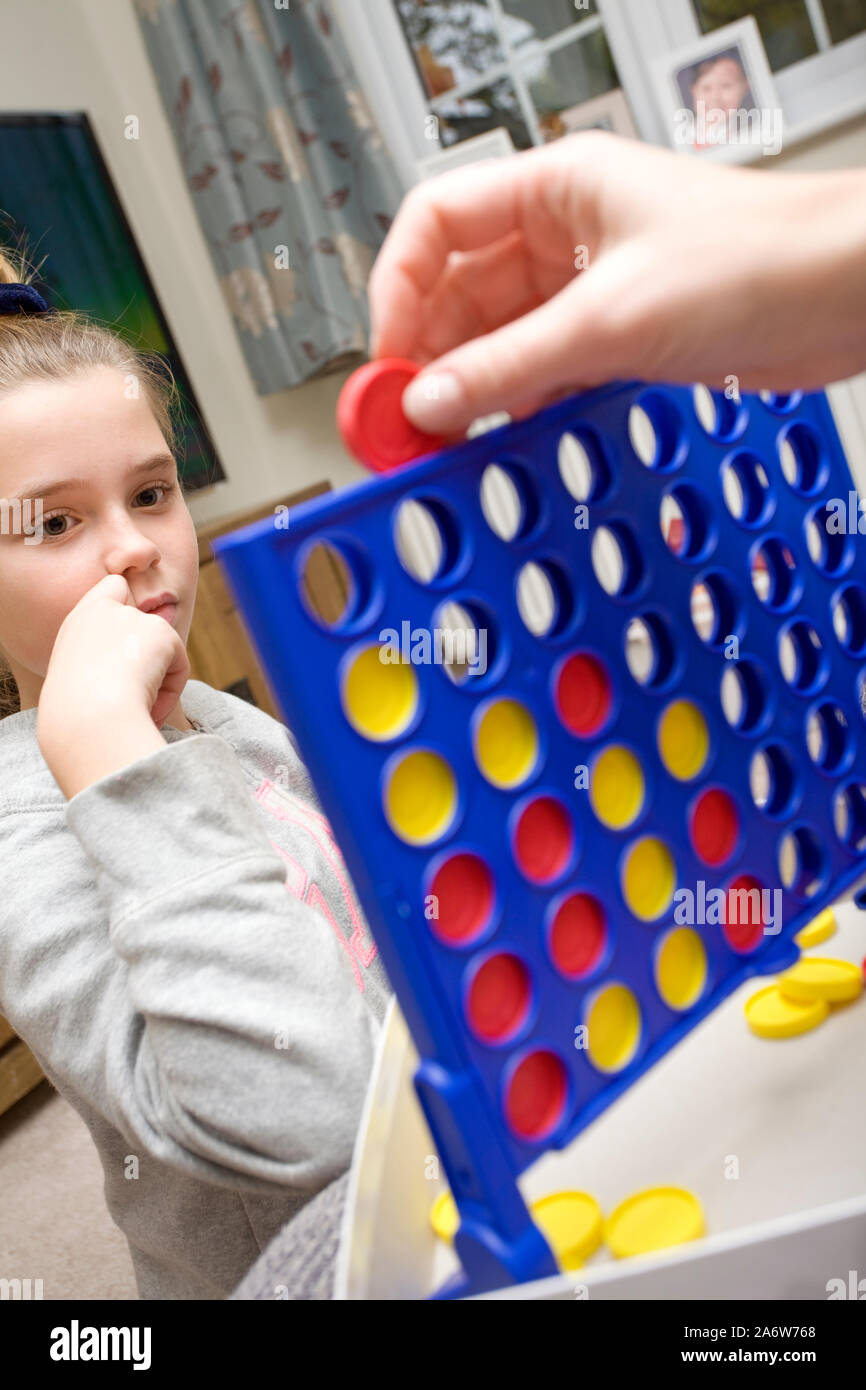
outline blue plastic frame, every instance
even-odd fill
[[[212,543],[338,840],[421,1059],[414,1083],[461,1215],[455,1246],[464,1270],[434,1296],[455,1297],[558,1273],[557,1264],[520,1195],[516,1180],[546,1149],[563,1147],[747,978],[784,969],[799,957],[794,933],[865,873],[866,827],[856,820],[853,843],[844,844],[834,825],[834,795],[866,776],[866,731],[860,693],[866,666],[866,551],[852,535],[827,540],[823,554],[810,558],[806,527],[822,503],[857,492],[824,393],[732,401],[715,392],[717,434],[699,422],[691,387],[627,382],[579,395],[356,487],[300,504],[284,518],[265,519]],[[694,924],[707,952],[707,984],[697,1002],[685,1011],[670,1008],[654,986],[654,945],[673,924],[673,907],[651,923],[632,915],[621,889],[622,855],[643,836],[660,837],[673,852],[677,887],[725,887],[745,873],[782,893],[782,926],[748,954],[733,949],[716,924]],[[345,715],[339,691],[347,654],[381,641],[385,629],[430,631],[445,600],[466,602],[490,624],[487,671],[458,686],[437,664],[414,665],[421,701],[407,728],[395,738],[376,742],[357,732]],[[446,757],[458,783],[457,818],[432,844],[412,846],[393,833],[384,810],[382,788],[392,759],[419,747]],[[443,944],[424,915],[432,864],[460,850],[474,851],[489,865],[496,887],[496,910],[489,930],[469,946]],[[490,1046],[476,1038],[462,1013],[467,967],[496,947],[518,954],[531,979],[533,1006],[515,1040]],[[475,765],[472,740],[474,707],[503,696],[527,706],[539,732],[540,757],[528,778],[513,790],[492,786]],[[509,848],[517,806],[545,792],[563,802],[576,830],[577,850],[565,872],[544,886],[527,881]],[[562,1061],[567,1087],[566,1107],[553,1130],[532,1142],[511,1131],[502,1106],[504,1081],[522,1054],[545,1047]],[[609,937],[599,964],[577,983],[562,977],[546,950],[550,903],[570,890],[591,892],[603,907]],[[623,830],[602,826],[573,773],[611,743],[627,745],[641,761],[647,790],[639,817]],[[638,1051],[621,1071],[604,1073],[574,1041],[596,991],[613,981],[626,985],[638,999],[641,1021]],[[599,656],[613,681],[614,701],[605,727],[586,739],[569,732],[557,714],[550,686],[562,657],[579,650]],[[702,709],[710,735],[709,759],[695,779],[680,782],[663,765],[656,740],[658,718],[672,700],[688,698]],[[696,796],[711,786],[726,789],[741,814],[737,848],[722,868],[712,868],[696,854],[687,829]],[[409,497],[431,506],[443,537],[443,566],[428,584],[406,573],[393,543],[396,508]],[[341,551],[353,579],[342,621],[330,629],[312,615],[302,594],[304,566],[312,546],[325,540]],[[540,638],[527,631],[516,606],[516,576],[529,561],[548,565],[557,599],[553,632]],[[502,540],[487,524],[479,501],[483,470],[494,461],[511,474],[522,500],[522,524],[513,540]],[[751,798],[749,759],[766,746],[780,747],[778,772],[793,771],[790,793],[767,815]],[[623,641],[630,620],[646,616],[663,639],[656,684],[641,685],[629,670]],[[808,894],[780,884],[778,858],[781,836],[802,828],[820,869]],[[592,568],[591,539],[602,525],[622,537],[626,593],[606,594]],[[594,481],[584,511],[559,472],[559,441],[569,430],[584,442]],[[721,675],[734,664],[746,675],[746,728],[730,728],[719,701]],[[816,765],[806,748],[806,719],[821,704],[842,712],[825,745],[830,768]],[[718,598],[716,642],[702,640],[691,620],[691,588],[708,579]],[[755,549],[770,536],[777,612],[759,599],[749,578]],[[648,466],[633,450],[627,423],[632,405],[641,404],[656,429],[656,457]],[[802,619],[822,643],[819,653],[803,625],[794,629],[800,689],[786,682],[778,658],[779,635]],[[679,556],[671,552],[658,522],[661,497],[676,499],[684,522]],[[724,500],[723,472],[730,467],[738,479],[744,514],[737,520]],[[849,646],[834,632],[832,604],[849,589]],[[797,447],[798,473],[788,481],[778,449],[786,437]]]

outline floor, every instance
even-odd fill
[[[0,1117],[0,1278],[41,1279],[44,1300],[138,1300],[138,1294],[127,1242],[108,1214],[103,1197],[103,1170],[95,1147],[83,1120],[46,1080]]]

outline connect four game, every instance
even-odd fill
[[[794,934],[866,871],[866,554],[848,520],[856,492],[824,393],[729,397],[697,387],[615,382],[449,446],[413,433],[399,408],[400,364],[370,364],[353,375],[341,399],[343,437],[381,476],[291,510],[287,529],[267,518],[213,543],[342,850],[421,1060],[414,1084],[461,1216],[455,1246],[463,1270],[434,1295],[452,1298],[558,1273],[556,1260],[523,1201],[515,1179],[548,1149],[561,1149],[749,976],[776,973],[799,958]],[[340,609],[325,614],[311,599],[310,569],[325,556],[344,584]]]

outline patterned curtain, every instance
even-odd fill
[[[349,365],[366,351],[370,325],[366,291],[367,276],[405,190],[379,133],[326,0],[218,0],[135,0],[139,23],[175,138],[191,194],[258,393],[264,395],[300,384],[316,374]]]

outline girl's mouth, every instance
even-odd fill
[[[177,604],[173,603],[167,603],[158,608],[151,610],[152,614],[163,618],[172,625],[174,625],[177,612]]]

